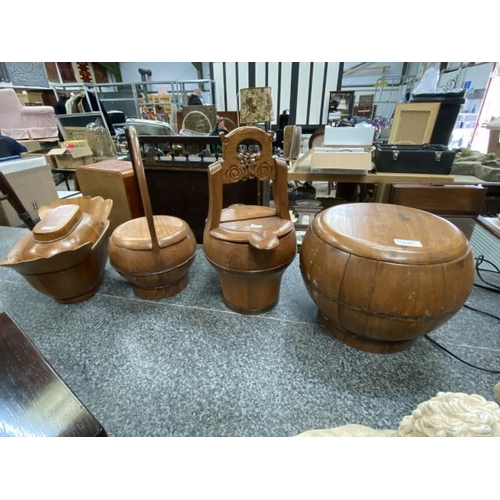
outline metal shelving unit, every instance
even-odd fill
[[[406,102],[406,94],[412,91],[416,82],[416,75],[411,75],[409,76],[395,76],[389,77],[385,76],[378,79],[375,84],[373,104],[377,106],[377,115],[386,117],[391,119],[397,103]]]
[[[140,98],[148,105],[148,93],[155,93],[158,89],[162,88],[172,96],[172,105],[180,109],[187,104],[188,94],[197,87],[203,88],[205,99],[205,104],[213,104],[215,100],[215,81],[207,79],[200,80],[164,81],[143,81],[126,83],[122,82],[108,83],[85,83],[51,84],[52,89],[58,99],[58,91],[84,91],[88,97],[88,91],[93,91],[98,99],[98,103],[102,103],[107,111],[116,110],[122,111],[130,118],[141,118]]]

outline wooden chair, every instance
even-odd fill
[[[0,201],[7,200],[11,205],[16,212],[20,219],[23,221],[27,228],[32,229],[35,227],[36,223],[26,209],[9,182],[3,172],[0,172]]]
[[[244,126],[222,136],[223,160],[213,163],[209,168],[209,205],[203,240],[205,256],[218,273],[225,302],[231,309],[248,314],[257,314],[273,308],[279,299],[279,291],[283,272],[296,256],[296,239],[295,230],[288,211],[287,168],[285,161],[272,156],[272,134],[254,126]],[[274,207],[238,204],[223,208],[224,185],[254,179],[272,181]]]

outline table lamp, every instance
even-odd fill
[[[255,125],[259,123],[265,123],[267,131],[269,123],[273,120],[273,110],[271,92],[271,87],[254,87],[250,88],[240,89],[240,106],[239,125]]]

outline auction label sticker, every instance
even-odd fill
[[[416,240],[395,239],[394,239],[394,243],[397,245],[401,246],[416,247],[422,248],[423,246],[421,242]]]

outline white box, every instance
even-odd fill
[[[34,220],[38,219],[38,208],[43,205],[48,205],[53,201],[58,199],[57,191],[52,176],[51,168],[46,162],[44,157],[39,156],[16,159],[4,162],[0,162],[0,169],[26,209]],[[6,225],[16,227],[25,225],[11,205],[8,200],[3,200],[0,204],[0,225]]]
[[[334,127],[326,126],[325,129],[324,140],[323,142],[324,146],[354,146],[371,147],[374,139],[375,128],[370,126],[358,127]]]

